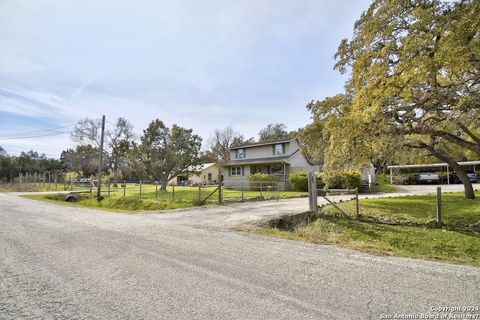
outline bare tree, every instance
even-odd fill
[[[118,170],[128,151],[131,140],[133,140],[135,136],[133,132],[133,126],[129,121],[124,118],[118,118],[114,128],[111,130],[106,129],[105,134],[106,138],[104,152],[105,156],[109,159],[111,159],[111,168],[113,172],[115,187],[118,183]],[[78,121],[71,134],[71,138],[77,146],[87,146],[89,145],[99,150],[101,137],[101,121],[98,119],[85,118]]]
[[[91,145],[97,148],[100,148],[101,122],[99,119],[94,119],[86,118],[78,121],[70,135],[72,140],[74,141],[76,145]]]
[[[130,142],[135,138],[135,134],[133,132],[133,125],[129,121],[124,118],[118,118],[114,129],[107,132],[107,146],[111,153],[112,167],[114,178],[114,186],[117,187],[118,183],[118,171],[123,159],[125,159],[129,149]]]

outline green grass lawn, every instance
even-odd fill
[[[124,212],[154,211],[176,209],[192,207],[200,205],[198,199],[204,200],[208,195],[213,194],[204,204],[209,205],[218,203],[218,194],[215,187],[168,187],[166,192],[160,192],[155,185],[142,185],[140,198],[140,185],[134,184],[127,184],[125,190],[120,185],[116,188],[112,187],[103,189],[104,201],[98,202],[95,198],[95,190],[90,194],[90,187],[85,187],[75,186],[72,192],[76,192],[80,194],[80,201],[76,203],[64,202],[65,194],[25,195],[26,198],[79,207],[85,207]],[[295,197],[303,197],[308,195],[304,192],[287,191],[275,192],[266,190],[258,191],[244,191],[223,189],[224,202],[237,201],[244,201],[276,199],[277,197],[281,199]]]
[[[383,255],[393,255],[414,258],[445,261],[476,266],[480,266],[480,199],[474,200],[468,200],[462,199],[462,194],[445,194],[444,199],[444,208],[446,216],[446,228],[442,229],[430,228],[426,225],[392,225],[379,223],[375,221],[344,219],[335,214],[335,209],[330,206],[324,208],[325,215],[310,224],[299,226],[293,231],[284,231],[272,228],[255,228],[249,231],[264,235],[338,246]],[[431,209],[435,210],[435,198],[431,196],[412,196],[403,198],[373,199],[360,201],[361,211],[364,216],[388,218],[393,222],[396,218],[400,222],[410,221],[424,224],[432,216]],[[353,202],[345,202],[339,205],[353,213]],[[462,226],[470,225],[470,230],[462,230]]]
[[[393,192],[397,191],[397,189],[394,185],[390,184],[390,181],[389,176],[385,175],[376,175],[376,182],[375,191],[378,192]]]
[[[410,196],[389,198],[369,199],[360,200],[360,213],[362,217],[394,222],[405,223],[423,224],[436,219],[436,195],[421,195],[417,196]],[[444,224],[448,227],[460,227],[464,225],[476,225],[480,227],[480,192],[476,192],[477,199],[473,200],[464,199],[464,193],[443,193],[442,198],[442,218]],[[355,205],[354,201],[347,201],[337,205],[351,215],[355,212]],[[331,206],[326,206],[321,210],[328,215],[334,215],[338,213],[337,209]]]

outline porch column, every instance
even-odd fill
[[[447,184],[450,184],[450,179],[449,174],[450,176],[449,171],[449,166],[447,163]]]
[[[283,165],[284,175],[284,182],[286,185],[286,164],[284,161]]]
[[[390,171],[390,184],[394,185],[393,184],[393,170],[391,166]]]

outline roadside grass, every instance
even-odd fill
[[[68,206],[99,209],[109,211],[127,213],[135,213],[147,211],[156,211],[188,208],[194,206],[192,201],[177,199],[178,200],[155,199],[142,199],[134,196],[105,198],[104,200],[99,202],[94,198],[83,198],[78,202],[68,202],[64,201],[66,194],[34,194],[30,195],[22,195],[22,197],[30,199]]]
[[[45,201],[58,204],[70,206],[101,209],[105,210],[123,212],[133,212],[156,211],[187,208],[202,205],[210,205],[218,203],[218,192],[213,193],[217,187],[168,187],[166,192],[160,192],[155,185],[142,185],[140,198],[140,185],[127,184],[124,197],[124,189],[120,185],[116,188],[110,186],[110,192],[108,187],[103,188],[104,200],[98,202],[95,197],[95,189],[90,194],[90,187],[85,187],[81,188],[77,187],[70,192],[78,194],[80,198],[80,202],[65,202],[66,193],[57,193],[37,195],[24,195],[23,197],[36,200]],[[225,202],[241,201],[268,200],[277,198],[282,199],[296,197],[304,197],[308,195],[304,192],[284,191],[280,192],[266,191],[243,191],[227,189],[222,189]],[[203,203],[198,199],[203,200],[210,195],[212,196]]]
[[[444,194],[445,227],[442,229],[432,228],[427,223],[432,211],[435,212],[435,196],[413,196],[402,198],[369,199],[360,201],[360,206],[362,215],[359,221],[348,218],[341,218],[331,205],[322,208],[323,215],[309,224],[297,226],[292,232],[273,228],[252,228],[247,231],[263,235],[337,246],[366,252],[378,255],[392,255],[420,259],[435,260],[475,266],[480,266],[480,200],[465,200],[462,193]],[[353,213],[354,204],[352,200],[338,204],[341,208]],[[398,220],[398,224],[386,224],[384,218],[390,223],[394,223]],[[404,224],[409,221],[416,224]]]
[[[384,192],[386,193],[391,192],[395,192],[398,190],[397,189],[394,185],[390,184],[389,177],[385,175],[379,175],[376,175],[376,182],[375,191],[378,192]]]

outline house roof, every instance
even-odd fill
[[[291,139],[283,139],[268,141],[252,143],[239,145],[231,147],[230,150],[234,150],[244,148],[255,147],[260,146],[277,144],[282,143],[287,143],[297,139],[298,138],[295,138]]]
[[[253,164],[257,164],[276,163],[280,163],[284,162],[290,158],[290,156],[286,155],[288,156],[275,156],[260,158],[246,159],[232,160],[225,165],[236,165]]]
[[[205,163],[207,164],[202,164],[200,168],[199,167],[198,171],[202,171],[211,167],[217,164],[213,163]]]
[[[446,163],[433,163],[431,164],[419,164],[399,165],[393,165],[386,167],[389,169],[407,169],[433,167],[445,167],[450,166]],[[480,161],[464,161],[462,162],[458,162],[458,164],[462,166],[475,165],[480,165]]]

